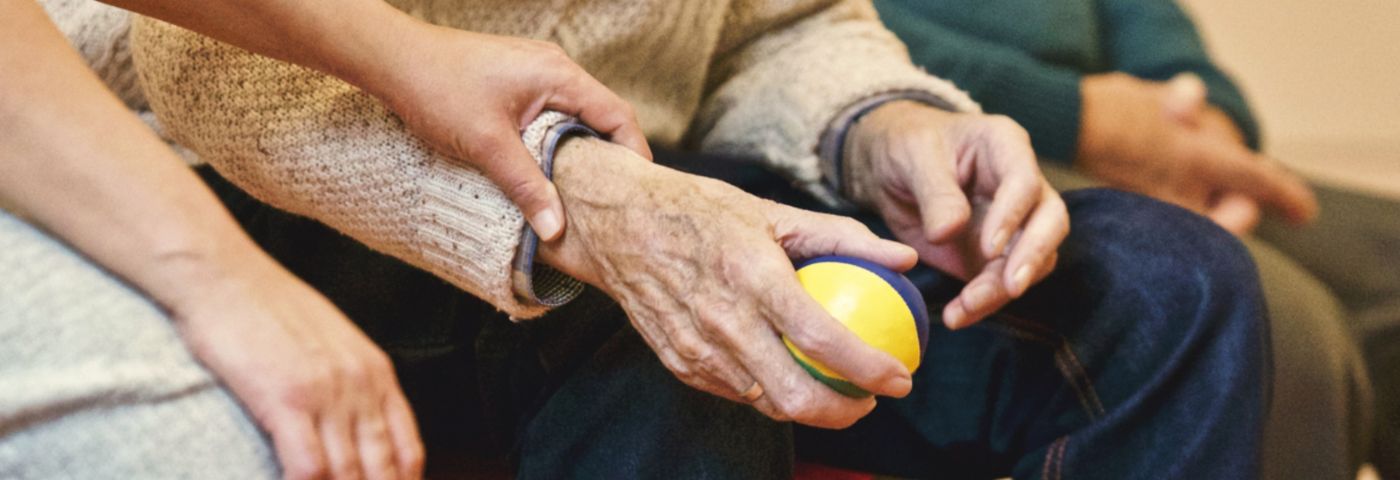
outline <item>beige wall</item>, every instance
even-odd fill
[[[1400,198],[1400,0],[1180,0],[1197,18],[1214,55],[1243,85],[1264,125],[1268,152],[1318,180],[1368,189]]]

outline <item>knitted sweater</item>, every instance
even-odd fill
[[[1119,71],[1150,80],[1166,80],[1179,73],[1192,72],[1201,77],[1209,88],[1208,101],[1228,114],[1245,135],[1251,148],[1259,145],[1259,129],[1239,88],[1209,58],[1191,20],[1173,0],[924,0],[874,0],[887,26],[909,45],[914,62],[966,89],[988,112],[1009,115],[1028,129],[1037,152],[1046,158],[1067,161],[1074,159],[1079,135],[1081,108],[1080,79],[1087,74]]]
[[[138,19],[133,30],[133,49],[148,100],[169,134],[252,195],[282,209],[315,218],[375,248],[427,270],[488,301],[516,317],[531,317],[567,300],[573,288],[559,277],[532,265],[533,242],[518,210],[479,172],[437,154],[406,132],[400,121],[375,99],[336,78],[253,54],[156,20]],[[976,111],[978,107],[950,84],[913,67],[904,48],[879,22],[868,0],[575,0],[550,2],[513,0],[395,0],[390,3],[429,22],[474,31],[555,41],[591,74],[632,103],[651,142],[755,157],[826,200],[835,199],[823,180],[819,145],[823,134],[839,135],[869,100],[906,96],[954,110]],[[547,114],[526,130],[526,144],[541,162],[548,161],[552,127],[566,118]]]

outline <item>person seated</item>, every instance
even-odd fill
[[[143,17],[133,25],[132,44],[145,93],[165,132],[213,166],[200,172],[262,246],[346,311],[394,360],[431,449],[444,432],[458,433],[473,451],[509,448],[519,477],[790,477],[792,456],[910,476],[1124,476],[1149,472],[1217,478],[1254,477],[1266,389],[1266,331],[1253,268],[1236,239],[1206,221],[1147,198],[1100,190],[1060,196],[1044,184],[1024,131],[1005,118],[985,116],[959,91],[914,67],[865,1],[778,3],[639,2],[560,11],[518,3],[397,4],[366,2],[160,4],[121,2],[228,42]],[[912,271],[943,316],[920,370],[912,374],[832,321],[796,283],[791,261],[833,252]],[[354,477],[394,464],[379,430],[322,428],[300,404],[243,396],[290,475]],[[782,337],[884,400],[843,397],[811,378],[782,347]],[[865,221],[909,246],[881,240],[855,220],[793,208],[780,201],[833,211],[841,202],[861,205]],[[698,146],[699,154],[663,153],[653,164],[641,133],[657,144]],[[602,93],[605,84],[635,105],[645,129]],[[263,368],[253,385],[285,386],[277,368]],[[1166,241],[1165,231],[1191,233]]]
[[[1241,237],[1250,234],[1264,210],[1296,223],[1310,220],[1318,209],[1311,188],[1259,151],[1261,132],[1242,93],[1208,55],[1190,18],[1172,0],[1121,0],[982,3],[975,1],[920,2],[907,0],[874,1],[888,27],[909,46],[914,62],[968,90],[988,112],[1008,115],[1026,127],[1051,181],[1064,187],[1103,184],[1171,202],[1205,215]],[[1390,281],[1397,263],[1386,245],[1400,237],[1400,221],[1393,213],[1393,203],[1325,187],[1316,187],[1322,213],[1312,228],[1289,227],[1269,220],[1246,242],[1259,265],[1272,319],[1274,367],[1285,374],[1275,375],[1265,452],[1266,478],[1352,478],[1370,448],[1372,379],[1377,383],[1375,462],[1388,477],[1400,477],[1400,409],[1394,399],[1400,397],[1392,372],[1397,368],[1394,337],[1400,330],[1400,282]],[[1366,345],[1364,365],[1351,331]]]

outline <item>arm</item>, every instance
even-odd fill
[[[340,78],[259,55],[167,23],[141,17],[133,26],[133,49],[151,107],[173,139],[192,150],[237,185],[270,205],[319,220],[375,248],[440,276],[517,317],[530,318],[571,299],[579,285],[533,263],[534,233],[548,239],[561,234],[564,216],[539,222],[539,214],[523,215],[514,203],[540,190],[555,195],[543,169],[549,142],[572,123],[562,115],[536,115],[544,108],[581,102],[595,109],[572,108],[586,121],[622,112],[622,120],[611,132],[612,139],[626,141],[634,127],[629,106],[596,98],[617,99],[549,43],[456,31],[413,21],[391,31],[377,31],[392,48],[388,58],[370,60],[361,66],[379,75],[346,74],[347,78],[386,78],[393,87],[384,99]],[[480,66],[507,63],[515,67],[508,71]],[[631,148],[645,155],[645,143],[637,140]],[[536,228],[524,229],[526,217]],[[526,114],[530,125],[518,123]]]
[[[385,356],[332,305],[257,249],[197,177],[88,70],[32,1],[2,0],[0,4],[0,81],[0,203],[7,203],[111,272],[127,281],[168,311],[189,349],[226,385],[271,436],[288,477],[335,475],[344,479],[357,471],[389,478],[412,478],[421,472],[422,452],[412,415]],[[353,431],[357,423],[386,432],[378,438],[336,434]],[[353,387],[357,395],[342,395]]]
[[[547,241],[563,231],[563,213],[557,194],[518,137],[527,124],[545,110],[570,111],[594,129],[649,158],[650,153],[631,107],[577,66],[556,45],[459,31],[427,24],[378,0],[327,1],[223,0],[196,2],[161,0],[113,0],[109,3],[181,26],[254,53],[322,72],[363,90],[401,118],[409,130],[436,151],[475,168],[498,185],[523,212],[535,230]],[[490,67],[505,62],[517,66],[507,73]],[[476,95],[481,90],[495,91],[496,95]]]
[[[1103,34],[1111,68],[1146,80],[1166,81],[1182,73],[1192,73],[1201,78],[1207,88],[1207,101],[1229,117],[1244,137],[1246,145],[1255,150],[1260,148],[1260,134],[1258,125],[1242,93],[1232,81],[1209,57],[1194,24],[1174,0],[1099,0],[1102,23],[1105,28]]]

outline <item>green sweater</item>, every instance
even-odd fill
[[[1244,98],[1225,73],[1212,63],[1190,18],[1171,0],[874,0],[882,19],[909,47],[914,62],[967,90],[988,112],[1008,115],[1028,129],[1037,152],[1043,157],[1067,161],[1073,158],[1078,140],[1081,105],[1079,82],[1083,75],[1119,71],[1150,80],[1166,80],[1179,73],[1194,72],[1202,78],[1209,89],[1208,101],[1229,115],[1241,129],[1252,149],[1259,146],[1259,129]]]

